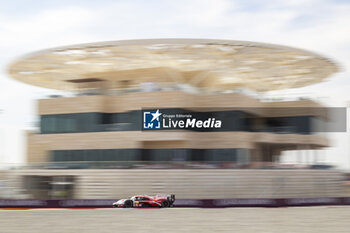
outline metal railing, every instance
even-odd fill
[[[331,169],[333,166],[321,163],[313,164],[283,164],[275,162],[240,162],[206,161],[57,161],[55,162],[45,162],[21,164],[3,164],[1,169],[23,169],[93,169]]]

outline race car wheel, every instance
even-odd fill
[[[126,202],[125,200],[124,207],[126,208],[130,208],[134,205],[133,204],[131,200],[127,200]]]
[[[170,206],[170,202],[168,201],[163,201],[161,205],[162,208],[165,208]]]

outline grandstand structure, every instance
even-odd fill
[[[29,54],[13,62],[9,68],[10,76],[27,84],[58,90],[56,94],[38,101],[37,107],[40,118],[40,129],[27,133],[27,163],[31,169],[14,172],[18,184],[25,183],[29,187],[21,187],[34,197],[47,198],[47,192],[28,192],[36,185],[46,183],[46,189],[52,190],[51,197],[96,198],[103,182],[111,189],[103,188],[105,198],[130,194],[132,187],[126,194],[121,187],[128,186],[128,179],[141,179],[147,176],[151,181],[143,186],[135,181],[129,181],[141,192],[165,192],[172,187],[180,189],[175,191],[183,198],[189,198],[188,193],[195,193],[198,197],[207,198],[214,194],[205,190],[221,188],[223,184],[230,184],[222,193],[222,198],[251,196],[259,193],[265,197],[285,196],[281,190],[262,192],[249,186],[256,176],[266,175],[262,184],[272,188],[276,182],[270,176],[281,177],[285,188],[292,179],[297,193],[282,191],[292,196],[317,196],[324,187],[331,190],[326,196],[334,196],[333,191],[339,190],[339,172],[326,180],[321,178],[327,175],[328,171],[306,172],[299,178],[286,178],[294,176],[293,171],[276,173],[272,170],[265,174],[255,170],[232,170],[232,168],[272,168],[284,150],[316,150],[329,146],[328,138],[315,134],[327,119],[327,113],[318,102],[308,99],[266,101],[260,96],[269,91],[296,88],[321,82],[338,70],[337,65],[329,59],[309,51],[283,46],[253,42],[203,39],[149,39],[142,40],[115,41],[76,45],[49,49]],[[143,109],[156,109],[165,114],[193,114],[223,120],[224,127],[217,129],[181,129],[143,130]],[[172,174],[161,181],[159,172]],[[307,176],[312,177],[305,186]],[[314,192],[307,191],[312,185]],[[119,178],[122,184],[115,183]],[[206,183],[208,176],[212,181]]]

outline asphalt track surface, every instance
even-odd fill
[[[181,208],[159,209],[42,209],[20,210],[0,210],[0,233],[36,233],[40,232],[61,233],[84,233],[137,232],[219,232],[290,233],[301,233],[305,232],[312,233],[327,233],[350,232],[350,208],[345,206],[338,206],[334,207],[306,207],[284,208],[233,208],[211,209]]]

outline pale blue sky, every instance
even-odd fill
[[[35,99],[54,91],[33,87],[10,79],[6,71],[7,66],[12,60],[25,53],[56,46],[98,41],[151,38],[210,38],[253,41],[273,43],[298,47],[316,52],[333,59],[341,65],[342,71],[325,82],[307,87],[288,91],[283,93],[299,94],[315,97],[331,106],[344,106],[350,99],[349,85],[350,47],[350,1],[340,0],[335,1],[303,0],[280,1],[274,0],[242,0],[238,1],[222,0],[149,0],[126,0],[74,1],[70,0],[44,1],[33,0],[11,1],[0,0],[0,109],[5,110],[0,116],[0,162],[17,162],[22,160],[24,152],[23,138],[20,129],[28,128],[35,119]],[[334,148],[327,152],[327,161],[338,165],[342,168],[349,168],[350,163],[348,142],[350,138],[345,132],[332,135]]]

